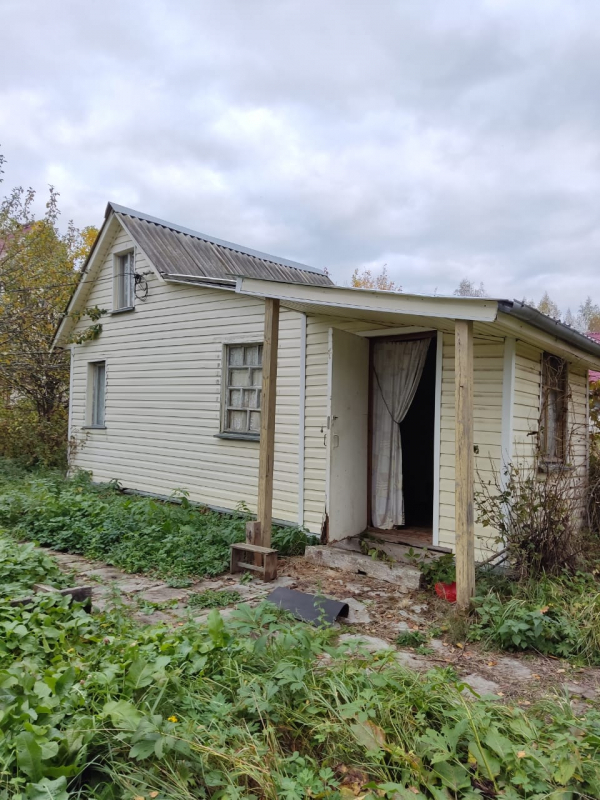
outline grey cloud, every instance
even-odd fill
[[[65,215],[80,225],[99,223],[108,198],[228,239],[328,268],[343,283],[356,266],[385,264],[405,290],[451,292],[464,274],[501,296],[539,296],[547,288],[560,304],[575,306],[587,293],[600,297],[598,214],[600,183],[600,107],[596,100],[600,65],[600,6],[580,0],[487,0],[431,0],[366,3],[362,0],[202,0],[83,4],[75,0],[25,0],[5,3],[0,41],[0,145],[9,160],[6,183],[57,184]]]

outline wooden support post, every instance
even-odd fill
[[[259,466],[258,507],[257,519],[260,524],[260,544],[270,549],[271,543],[274,453],[277,367],[279,323],[279,299],[265,298],[265,322],[262,367],[262,388]]]
[[[456,419],[455,482],[455,516],[457,607],[464,610],[468,608],[475,591],[474,504],[474,455],[473,410],[473,321],[455,320],[455,415]]]

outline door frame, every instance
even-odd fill
[[[371,331],[360,334],[369,338],[369,366],[368,411],[367,490],[367,522],[371,525],[372,502],[371,501],[373,412],[372,403],[373,375],[373,351],[375,341],[405,341],[436,338],[434,418],[434,471],[432,507],[432,546],[439,546],[440,510],[440,481],[441,459],[441,403],[443,352],[443,332],[433,329],[420,329],[400,334],[386,335],[386,330]]]

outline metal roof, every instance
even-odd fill
[[[267,279],[280,282],[323,286],[332,285],[331,279],[321,270],[234,244],[158,219],[111,202],[107,206],[106,216],[113,211],[165,279],[172,275],[183,281],[188,276],[191,282],[200,278],[233,280],[236,276]]]

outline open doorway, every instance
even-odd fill
[[[371,340],[370,365],[368,517],[370,527],[387,540],[417,546],[431,546],[433,541],[436,366],[437,339],[434,333]]]

